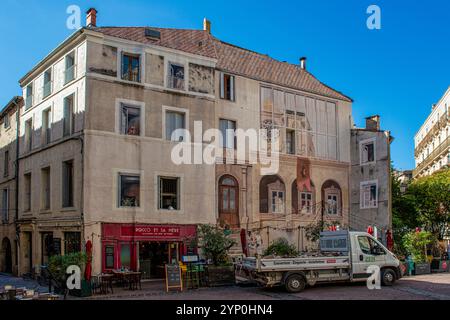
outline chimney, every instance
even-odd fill
[[[306,70],[306,59],[308,58],[304,57],[301,57],[300,60],[300,68],[304,70]]]
[[[203,30],[209,32],[207,33],[211,33],[211,22],[205,17],[203,21]]]
[[[96,17],[97,11],[95,8],[91,8],[85,13],[87,14],[86,21],[86,26],[89,27],[96,27]]]
[[[380,129],[380,117],[379,115],[375,115],[366,118],[366,129],[368,130],[375,131],[379,131]]]

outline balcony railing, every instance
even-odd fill
[[[413,177],[415,177],[425,168],[432,164],[435,159],[449,148],[450,148],[450,136],[449,136],[435,149],[413,170]]]
[[[51,93],[51,84],[52,84],[50,80],[49,82],[45,83],[43,87],[43,96],[44,98],[50,95]]]
[[[168,77],[168,87],[171,88],[180,90],[184,90],[185,88],[185,82],[183,78],[178,77],[170,75]]]
[[[65,83],[66,84],[74,79],[75,73],[75,65],[73,65],[69,67],[64,71],[64,75]]]

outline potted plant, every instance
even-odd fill
[[[272,242],[264,252],[264,256],[290,257],[294,257],[298,256],[298,252],[295,246],[291,244],[289,244],[288,240],[284,238],[278,238]]]
[[[200,225],[198,228],[199,242],[201,249],[203,255],[209,263],[207,267],[208,283],[210,286],[229,285],[234,284],[234,267],[228,255],[228,252],[231,247],[236,244],[235,241],[229,238],[229,234],[225,233],[223,229],[217,226],[209,225]]]
[[[409,252],[414,263],[414,275],[426,274],[430,274],[430,264],[429,260],[427,256],[427,246],[433,242],[433,237],[430,232],[422,231],[415,231],[407,233],[403,236],[403,244],[406,250]]]

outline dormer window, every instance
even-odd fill
[[[136,54],[123,53],[122,58],[122,79],[124,80],[136,82],[140,82],[140,56]]]
[[[184,72],[185,74],[184,66],[177,64],[173,63],[169,63],[168,85],[169,88],[184,90],[185,87],[184,82]]]

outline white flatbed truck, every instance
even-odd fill
[[[368,267],[374,265],[380,268],[381,284],[389,286],[402,277],[399,259],[376,239],[366,232],[344,231],[327,231],[320,234],[320,251],[315,254],[307,254],[290,258],[276,258],[252,257],[244,258],[235,264],[236,283],[255,282],[267,287],[283,285],[288,292],[300,292],[308,285],[312,286],[317,283],[336,282],[346,281],[351,282],[366,281],[369,276]]]

